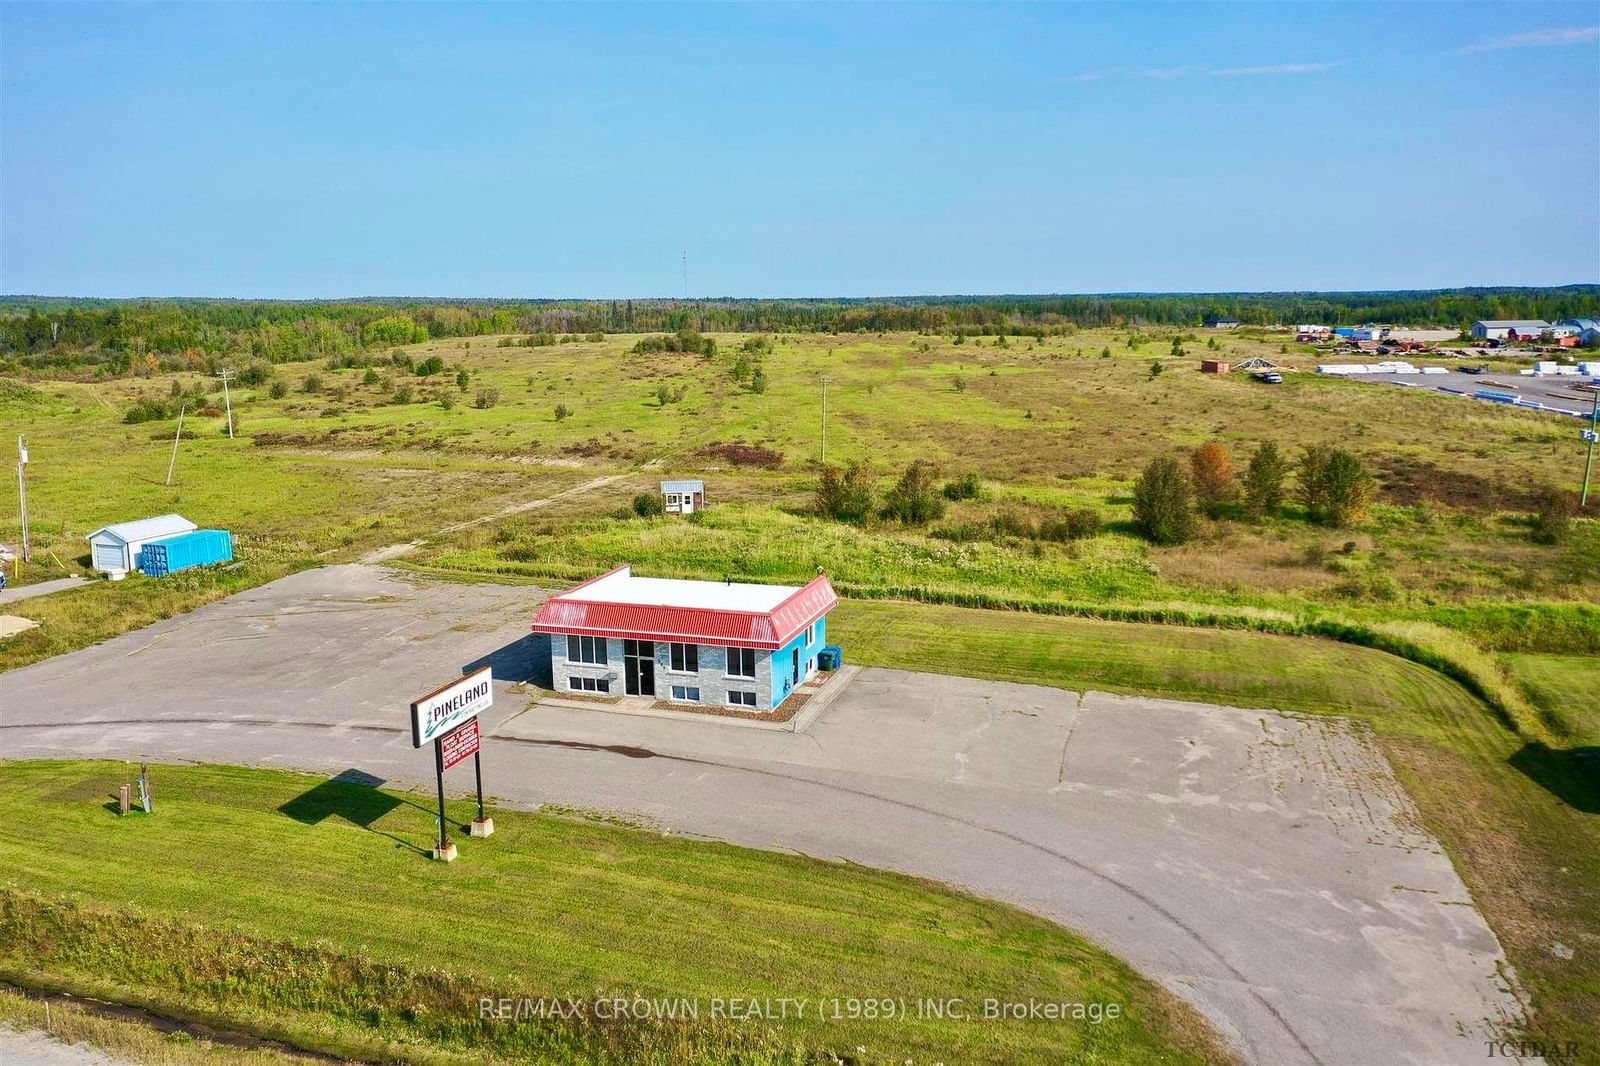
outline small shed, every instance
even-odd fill
[[[1201,362],[1201,370],[1205,373],[1213,373],[1220,374],[1227,373],[1230,368],[1230,363],[1226,361],[1210,359],[1203,359]]]
[[[106,574],[113,580],[120,580],[137,567],[141,550],[146,543],[194,531],[198,528],[196,524],[175,513],[116,524],[101,528],[87,536],[91,547],[91,559],[93,568]]]
[[[689,514],[705,508],[705,493],[703,480],[695,479],[660,481],[660,491],[664,498],[665,511],[669,514]]]

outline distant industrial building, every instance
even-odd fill
[[[1551,324],[1543,320],[1480,320],[1472,324],[1471,333],[1473,337],[1482,340],[1523,340],[1537,338],[1550,328]]]
[[[199,527],[176,513],[149,518],[106,526],[90,534],[87,538],[91,546],[91,562],[94,569],[106,574],[113,580],[120,580],[139,568],[141,550],[148,543],[192,532]]]
[[[1562,319],[1555,323],[1556,329],[1570,329],[1580,344],[1587,346],[1600,346],[1600,319],[1590,317]]]
[[[1206,328],[1225,329],[1230,329],[1235,328],[1240,325],[1239,320],[1235,317],[1223,315],[1213,315],[1206,318],[1204,323]]]

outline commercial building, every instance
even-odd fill
[[[703,480],[693,479],[663,481],[659,483],[659,488],[664,500],[665,511],[669,514],[690,514],[705,507],[705,489]]]
[[[762,711],[774,710],[800,684],[815,673],[826,639],[826,616],[839,601],[826,576],[819,576],[804,587],[637,577],[626,564],[550,599],[540,610],[530,628],[550,641],[553,683],[557,691],[658,697],[676,702]]]
[[[91,563],[93,568],[106,574],[113,580],[120,580],[139,568],[141,550],[147,543],[191,532],[198,528],[196,524],[175,513],[106,526],[88,535],[91,551]]]
[[[1482,340],[1525,340],[1539,337],[1546,330],[1550,328],[1550,323],[1543,320],[1480,320],[1472,324],[1471,333],[1473,337]]]
[[[1206,318],[1204,323],[1206,328],[1229,329],[1235,328],[1240,324],[1239,320],[1235,317],[1223,315],[1213,315]]]
[[[1562,319],[1555,323],[1556,328],[1570,329],[1573,335],[1577,337],[1579,344],[1586,346],[1600,346],[1600,319],[1590,317]]]

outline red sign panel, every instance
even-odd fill
[[[480,736],[478,720],[474,717],[439,739],[443,770],[448,770],[478,752],[480,747]]]

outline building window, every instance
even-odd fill
[[[815,634],[816,624],[813,623],[805,629],[804,644],[805,648],[811,646],[815,640]]]
[[[693,686],[686,686],[674,685],[671,689],[673,699],[682,701],[695,702],[700,702],[700,688]]]
[[[748,648],[738,648],[729,646],[727,650],[727,675],[731,677],[751,679],[756,679],[755,650]]]
[[[752,691],[730,690],[727,695],[729,705],[753,708],[756,706],[756,692]]]
[[[606,639],[599,637],[567,635],[567,662],[595,665],[607,665]]]
[[[671,669],[676,672],[697,673],[699,669],[698,664],[698,644],[692,644],[670,643],[670,659]]]
[[[581,691],[609,693],[609,679],[600,679],[574,676],[569,678],[569,689],[576,691]]]

